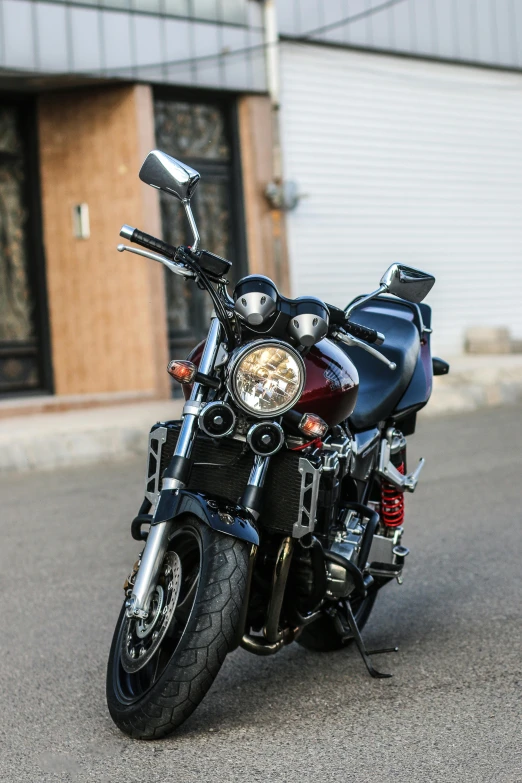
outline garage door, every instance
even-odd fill
[[[285,43],[282,49],[282,131],[285,177],[296,182],[305,196],[287,218],[293,295],[311,293],[342,306],[355,295],[374,289],[387,265],[398,260],[436,274],[437,282],[427,301],[434,307],[434,351],[448,355],[462,352],[464,329],[478,325],[508,325],[515,337],[522,338],[522,78],[520,74],[371,54],[306,44]]]

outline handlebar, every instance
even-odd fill
[[[356,338],[372,344],[381,345],[385,339],[384,335],[371,328],[349,321],[344,311],[332,305],[327,304],[329,312],[329,328],[330,334],[337,332],[341,329]]]
[[[383,334],[371,328],[352,322],[346,321],[342,327],[345,331],[353,336],[366,342],[372,344],[382,345],[385,339]]]
[[[165,242],[128,225],[124,225],[120,232],[120,236],[130,241],[140,245],[151,251],[164,255],[173,260],[177,252],[177,248]]]

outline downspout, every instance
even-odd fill
[[[271,103],[272,133],[272,180],[267,186],[265,193],[271,207],[273,248],[276,283],[286,295],[290,295],[284,226],[283,204],[281,199],[283,191],[283,181],[280,127],[279,37],[277,19],[276,0],[263,0],[266,75],[268,91]]]

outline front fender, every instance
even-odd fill
[[[259,536],[254,524],[253,518],[245,508],[232,503],[224,498],[203,493],[197,493],[182,489],[166,489],[161,491],[160,498],[151,525],[155,525],[168,520],[175,520],[185,514],[193,514],[213,529],[236,538],[258,546],[259,542]]]

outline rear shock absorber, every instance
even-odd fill
[[[405,511],[404,492],[393,485],[389,482],[383,479],[381,483],[381,521],[386,527],[391,529],[403,526]],[[400,473],[404,475],[406,471],[406,440],[401,432],[395,431],[393,437],[391,448],[391,460],[393,464]]]

